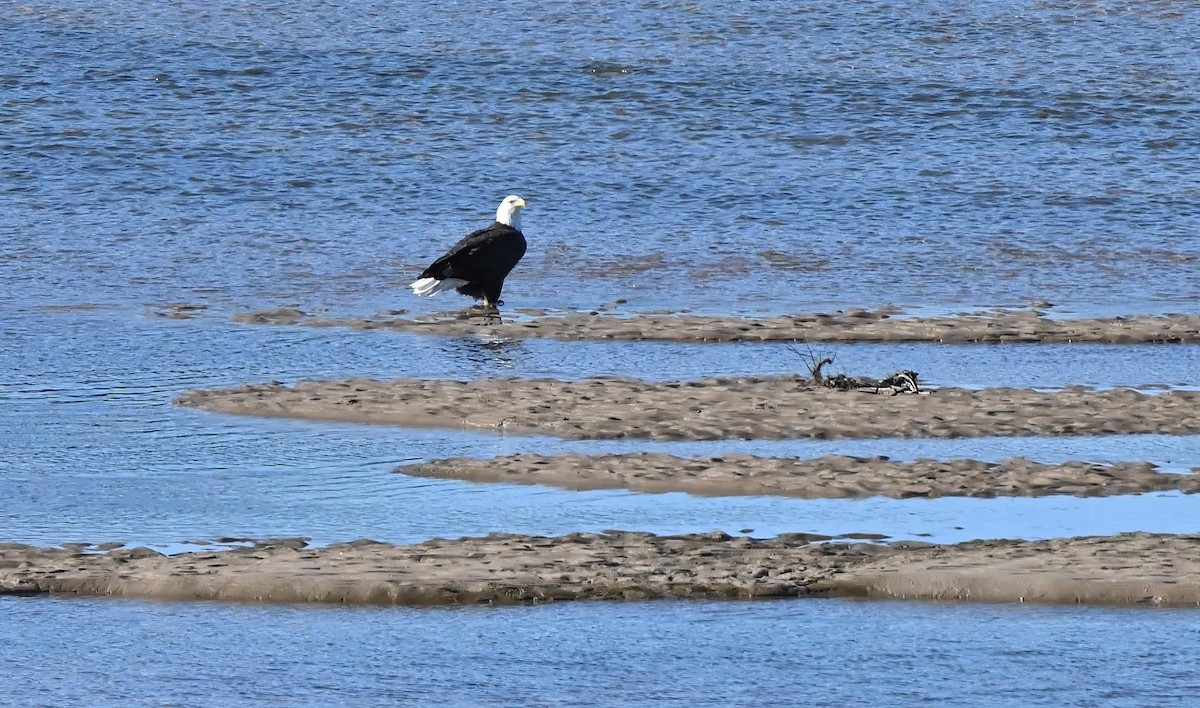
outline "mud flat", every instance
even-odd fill
[[[1031,497],[1051,495],[1109,496],[1171,490],[1193,493],[1200,491],[1200,474],[1161,474],[1148,462],[1129,462],[1107,465],[1072,461],[1056,465],[1015,458],[996,463],[965,459],[899,462],[883,457],[856,457],[832,455],[806,460],[731,454],[718,457],[686,458],[657,453],[583,455],[572,452],[550,455],[518,454],[485,460],[457,458],[399,467],[396,471],[407,475],[485,482],[541,484],[576,490],[620,488],[643,492],[683,492],[701,495],[773,495],[806,498],[928,498],[948,496],[981,497]]]
[[[845,595],[1009,602],[1100,603],[1197,606],[1200,602],[1200,536],[1140,533],[1043,541],[975,541],[956,545],[832,543],[822,536],[792,533],[763,541],[719,533],[662,537],[640,532],[607,532],[548,537],[502,534],[399,546],[365,540],[315,549],[305,547],[303,539],[280,539],[218,552],[195,552],[165,556],[144,547],[90,554],[86,548],[55,549],[0,543],[0,594],[35,595],[44,593],[208,600],[422,605],[537,602],[586,599],[749,598]]]
[[[1200,316],[1179,314],[1077,319],[1052,319],[1035,310],[1005,311],[933,317],[899,317],[896,310],[850,310],[831,313],[808,313],[762,318],[696,315],[685,313],[614,314],[602,310],[549,315],[535,311],[523,311],[504,320],[451,312],[415,317],[388,315],[346,319],[324,317],[289,308],[236,314],[234,320],[246,323],[350,328],[364,330],[382,329],[417,333],[458,336],[485,332],[493,336],[509,338],[549,338],[561,340],[635,340],[717,342],[756,341],[997,343],[1018,342],[1058,343],[1079,342],[1104,343],[1200,343]]]
[[[1074,388],[1052,392],[1007,388],[976,390],[941,388],[927,395],[894,395],[832,390],[814,386],[801,376],[735,377],[659,383],[627,378],[598,378],[575,381],[505,378],[470,381],[404,379],[388,381],[364,379],[253,384],[236,388],[187,391],[176,399],[179,404],[223,413],[418,426],[450,427],[519,434],[545,434],[571,439],[633,438],[679,440],[922,437],[947,438],[983,436],[1162,434],[1200,434],[1200,391],[1175,391],[1150,395],[1127,389],[1097,390]]]

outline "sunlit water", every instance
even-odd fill
[[[627,308],[756,313],[898,305],[932,313],[1051,300],[1053,315],[1194,311],[1200,296],[1198,13],[1189,3],[705,3],[166,3],[57,1],[3,5],[0,92],[0,539],[47,544],[116,540],[170,549],[223,536],[308,535],[318,544],[367,537],[399,542],[500,530],[552,534],[578,530],[875,532],[945,541],[998,536],[1042,537],[1135,530],[1194,531],[1200,508],[1192,497],[818,501],[590,492],[414,479],[391,470],[411,460],[553,450],[884,454],[895,457],[1151,460],[1174,472],[1200,464],[1200,437],[680,443],[591,442],[217,416],[170,405],[187,388],[347,375],[448,377],[626,375],[662,379],[737,373],[803,373],[803,352],[788,346],[486,340],[231,324],[234,312],[287,305],[359,316],[394,307],[426,312],[460,303],[415,301],[402,286],[464,232],[486,224],[503,194],[524,195],[530,250],[505,287],[508,307],[589,308],[624,297]],[[710,703],[716,705],[810,702],[1179,703],[1197,690],[1180,651],[1196,641],[1190,613],[840,603],[585,605],[481,611],[344,610],[0,599],[0,701],[17,704],[244,703]],[[879,375],[907,367],[932,386],[1200,386],[1200,348],[1184,346],[956,346],[820,345],[846,373]],[[150,316],[172,302],[203,307],[191,321]]]

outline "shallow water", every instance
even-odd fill
[[[853,602],[842,600],[767,602],[578,603],[537,607],[408,609],[278,607],[246,605],[151,603],[118,600],[0,599],[0,613],[14,621],[0,624],[0,676],[7,677],[5,698],[14,704],[83,703],[90,705],[514,705],[821,705],[842,703],[992,705],[1177,705],[1189,703],[1200,687],[1192,660],[1198,633],[1194,611]]]
[[[415,301],[402,287],[457,237],[486,223],[503,194],[522,193],[530,250],[504,292],[509,307],[590,308],[625,297],[627,310],[666,308],[732,314],[900,305],[921,313],[1054,301],[1053,314],[1194,312],[1200,294],[1200,175],[1194,168],[1200,123],[1198,12],[1190,3],[791,3],[499,4],[52,1],[7,7],[0,60],[0,539],[41,543],[118,540],[170,548],[227,535],[306,535],[321,543],[367,536],[398,541],[500,530],[545,533],[617,527],[657,531],[876,532],[941,540],[1146,530],[1196,531],[1197,500],[1170,494],[1113,499],[813,501],[590,492],[412,479],[390,471],[407,460],[531,451],[632,449],[628,445],[217,416],[173,407],[170,398],[186,388],[315,377],[632,375],[659,378],[804,371],[802,352],[776,345],[514,342],[230,324],[233,313],[287,305],[358,316],[396,307],[422,312],[458,306],[457,300]],[[1191,613],[845,603],[586,605],[480,611],[343,610],[0,598],[4,702],[244,704],[262,702],[590,703],[756,704],[812,702],[1082,704],[1181,703],[1198,688],[1181,651],[1195,642]],[[932,386],[1200,386],[1200,346],[949,346],[904,344],[821,346],[846,373],[879,375],[910,367]],[[1113,460],[1148,458],[1173,471],[1200,464],[1198,438],[1101,438],[866,441],[644,445],[693,455],[731,449],[760,453]],[[174,302],[203,307],[190,321],[154,317]]]
[[[982,537],[1041,537],[1139,530],[1190,532],[1200,511],[1200,496],[1158,495],[1109,499],[906,500],[824,501],[760,498],[699,498],[606,491],[575,493],[535,486],[487,485],[411,478],[391,472],[403,463],[457,456],[488,457],[522,452],[659,450],[681,455],[715,455],[728,452],[814,457],[826,454],[886,455],[898,459],[967,457],[994,461],[1017,455],[1048,462],[1078,459],[1100,462],[1146,459],[1174,472],[1200,466],[1200,436],[1110,436],[1106,437],[678,442],[574,441],[462,431],[244,418],[180,408],[170,402],[182,389],[304,377],[423,377],[639,375],[655,378],[794,371],[799,353],[783,344],[697,345],[619,342],[571,343],[537,340],[501,343],[395,333],[237,325],[210,318],[176,321],[147,317],[138,310],[57,312],[25,311],[6,318],[2,329],[24,345],[0,353],[0,367],[11,373],[0,386],[0,419],[8,448],[0,461],[0,539],[44,544],[116,540],[170,549],[181,543],[227,536],[309,536],[318,544],[364,537],[399,542],[506,531],[545,534],[618,528],[671,533],[752,530],[757,537],[795,530],[829,534],[869,532],[950,542]],[[880,373],[915,363],[939,384],[983,386],[995,375],[1008,385],[1052,387],[1087,381],[1099,386],[1148,381],[1146,371],[1158,372],[1161,383],[1193,383],[1200,346],[970,346],[857,344],[838,347],[834,353],[849,371]],[[1140,370],[1110,366],[1114,357],[1139,364]]]

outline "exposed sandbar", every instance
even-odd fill
[[[904,542],[890,545],[821,542],[824,537],[796,533],[762,541],[719,533],[662,537],[639,532],[577,533],[553,538],[504,534],[403,546],[362,541],[311,550],[298,540],[266,541],[253,547],[165,556],[145,548],[121,549],[102,554],[0,543],[0,595],[53,593],[173,599],[409,605],[530,602],[585,599],[750,598],[846,595],[1011,602],[1102,603],[1196,606],[1200,603],[1200,536],[1136,534],[1041,541],[979,541],[943,546]]]
[[[518,434],[545,434],[571,439],[639,438],[677,440],[921,437],[947,438],[985,436],[1160,434],[1200,434],[1200,391],[1174,391],[1151,395],[1127,389],[1097,390],[1074,388],[1053,392],[1011,388],[975,390],[943,388],[926,395],[891,395],[818,388],[800,376],[734,377],[657,383],[627,378],[596,378],[577,381],[507,378],[486,379],[467,382],[417,379],[379,380],[302,381],[290,387],[279,383],[253,384],[231,389],[187,391],[176,400],[180,404],[224,413],[419,426],[451,427]]]
[[[457,540],[437,539],[407,547],[361,540],[312,550],[294,542],[266,542],[251,548],[165,556],[144,548],[89,555],[75,551],[0,544],[0,594],[49,592],[183,599],[396,604],[445,604],[580,599],[791,596],[806,594],[808,586],[829,576],[841,557],[864,552],[838,546],[821,552],[808,545],[809,536],[760,541],[721,534],[661,537],[646,533],[616,532],[608,534],[582,533],[552,538],[500,534]]]
[[[455,458],[399,467],[396,471],[407,475],[475,481],[550,485],[574,490],[620,488],[643,492],[683,492],[701,495],[772,495],[806,498],[929,498],[949,496],[978,497],[1033,497],[1050,495],[1109,496],[1171,490],[1193,493],[1200,491],[1200,474],[1162,474],[1148,462],[1127,462],[1110,465],[1073,461],[1060,464],[1044,464],[1017,457],[997,463],[965,459],[900,462],[883,457],[858,457],[831,455],[809,460],[730,454],[717,457],[685,458],[657,453],[582,455],[573,452],[550,455],[520,454],[488,459]]]
[[[599,311],[508,317],[504,322],[462,312],[439,313],[423,316],[380,315],[362,318],[333,318],[309,314],[297,309],[285,308],[237,314],[234,319],[245,323],[337,327],[367,330],[382,329],[416,333],[457,336],[482,333],[505,338],[549,338],[561,340],[638,340],[716,342],[762,341],[850,342],[1030,343],[1200,343],[1200,315],[1177,314],[1053,320],[1034,310],[1009,311],[932,317],[902,317],[893,310],[850,310],[831,313],[805,313],[762,318],[696,315],[685,313],[637,313],[622,315]]]
[[[1165,535],[1140,532],[1106,537],[1063,538],[1032,542],[1005,540],[968,542],[879,556],[834,578],[828,586],[833,593],[861,594],[868,597],[999,602],[1162,605],[1200,605],[1200,535]]]

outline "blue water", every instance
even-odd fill
[[[14,705],[332,705],[509,706],[616,705],[777,706],[850,704],[894,705],[1153,706],[1190,704],[1200,687],[1193,654],[1200,632],[1195,611],[854,602],[841,600],[769,602],[584,603],[497,609],[316,608],[131,602],[122,600],[0,599],[0,639],[5,642],[0,667],[5,702]]]
[[[1194,168],[1200,124],[1196,11],[1188,3],[882,3],[759,3],[738,10],[722,3],[385,5],[369,3],[56,1],[9,9],[0,48],[0,142],[4,150],[0,221],[6,244],[0,270],[4,305],[184,301],[228,308],[293,302],[339,309],[416,305],[398,289],[459,235],[488,223],[501,197],[513,191],[529,198],[524,222],[531,249],[505,290],[510,306],[592,306],[624,296],[634,305],[776,312],[843,305],[1021,304],[1040,297],[1077,310],[1187,310],[1200,298],[1200,176]]]
[[[1195,497],[818,501],[590,492],[414,479],[391,471],[404,462],[459,455],[634,449],[634,445],[227,417],[176,408],[169,401],[185,388],[329,376],[430,377],[630,375],[657,379],[803,371],[802,356],[785,346],[483,340],[232,324],[234,313],[284,306],[347,314],[455,308],[461,300],[415,301],[402,287],[461,234],[487,223],[502,195],[522,194],[530,250],[505,287],[508,307],[590,308],[624,297],[628,311],[668,308],[739,315],[893,305],[930,313],[1053,301],[1052,315],[1194,312],[1200,299],[1199,11],[1187,2],[857,3],[484,3],[80,2],[0,3],[0,541],[123,541],[173,549],[223,536],[306,535],[320,544],[366,536],[394,542],[504,530],[551,534],[577,530],[874,532],[949,541],[980,537],[1197,530]],[[1196,692],[1185,651],[1196,639],[1191,613],[829,602],[738,604],[665,603],[481,610],[351,610],[0,598],[0,704],[428,703],[432,704],[821,703],[1180,704]],[[1198,387],[1200,346],[955,346],[822,344],[851,375],[915,368],[930,385]],[[1200,437],[758,442],[637,446],[694,455],[732,449],[762,454],[1118,460],[1149,459],[1174,472],[1200,465]],[[180,303],[199,308],[185,321],[154,316]]]

